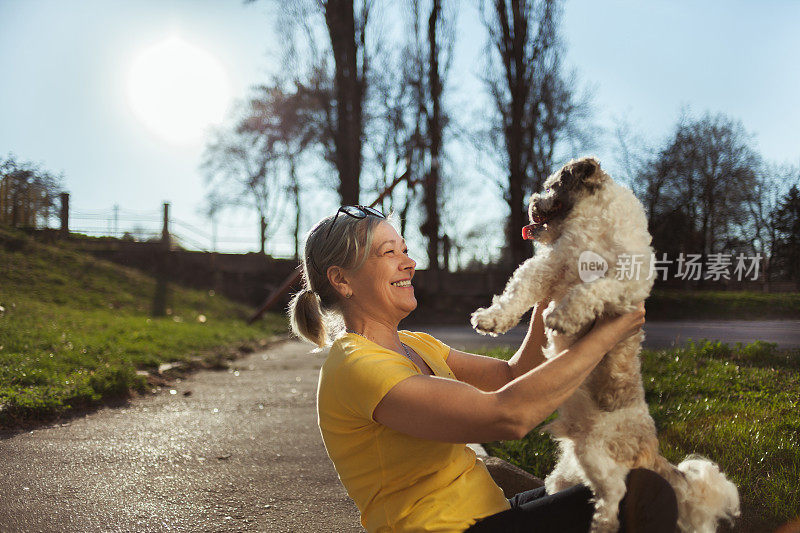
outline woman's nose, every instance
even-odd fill
[[[414,269],[416,265],[416,261],[415,261],[411,258],[407,256],[405,262],[404,260],[401,264],[401,270],[405,270]]]

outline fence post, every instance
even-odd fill
[[[153,304],[152,315],[156,317],[162,317],[166,315],[167,302],[168,296],[168,285],[167,281],[168,273],[168,265],[170,246],[169,221],[169,203],[164,201],[163,208],[163,226],[160,246],[158,246],[155,254],[156,268],[156,284]]]
[[[266,224],[265,216],[261,216],[260,227],[260,252],[263,256],[265,253],[265,246]]]
[[[169,244],[169,212],[170,202],[164,202],[163,207],[163,222],[162,235],[161,240],[162,244]]]
[[[69,236],[69,193],[63,192],[65,193],[60,193],[61,210],[60,213],[60,237],[65,238]]]

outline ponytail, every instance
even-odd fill
[[[327,343],[328,336],[325,326],[324,320],[317,295],[312,291],[306,287],[299,292],[293,295],[289,305],[289,312],[291,327],[294,334],[315,344],[320,347],[324,347]]]

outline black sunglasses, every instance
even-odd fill
[[[359,219],[363,219],[370,215],[381,218],[387,218],[384,214],[378,210],[371,207],[359,205],[347,205],[339,208],[330,225],[325,238],[328,239],[335,223],[340,213],[343,213],[353,218]],[[322,273],[315,263],[312,257],[309,256],[310,262],[313,268],[320,274]]]
[[[332,222],[326,235],[326,241],[329,237],[333,227],[340,213],[343,213],[353,218],[362,219],[370,215],[382,218],[386,218],[384,214],[377,210],[371,207],[359,205],[348,205],[346,206],[341,206],[338,210]]]

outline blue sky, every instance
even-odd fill
[[[265,81],[276,68],[279,53],[269,1],[245,5],[238,0],[0,0],[0,69],[4,79],[0,87],[0,156],[10,152],[63,174],[75,213],[109,213],[116,203],[123,213],[157,217],[161,202],[171,201],[173,217],[200,230],[191,236],[206,248],[211,244],[199,234],[211,234],[210,223],[199,214],[206,187],[199,166],[203,142],[170,143],[153,134],[133,113],[126,96],[128,73],[134,60],[143,50],[174,35],[215,57],[226,71],[233,97],[244,97],[252,84]],[[800,31],[800,1],[674,1],[566,0],[562,31],[567,44],[566,64],[577,69],[581,81],[594,88],[599,158],[613,171],[617,162],[612,130],[616,119],[623,118],[653,143],[668,135],[683,106],[697,112],[723,112],[740,119],[767,160],[800,164],[800,135],[794,125],[800,122]],[[448,101],[457,109],[480,114],[477,77],[485,37],[471,0],[463,0],[458,22],[457,55],[451,75]],[[256,226],[250,213],[230,213],[218,225],[221,250],[257,250]],[[477,210],[488,181],[465,159],[462,174],[475,192],[447,207],[461,212]],[[289,251],[290,237],[278,236],[271,249],[278,254]],[[336,206],[319,205],[322,214]],[[423,242],[411,246],[422,252]]]

